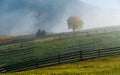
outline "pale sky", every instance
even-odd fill
[[[69,31],[69,30],[67,26],[67,20],[70,16],[75,15],[80,16],[84,23],[83,29],[97,28],[100,27],[113,26],[120,25],[120,0],[0,0],[0,35],[22,35],[34,33],[40,28],[40,29],[44,29],[49,32],[60,32]]]
[[[112,9],[119,9],[120,11],[120,0],[79,0],[85,2],[92,5],[103,8]]]

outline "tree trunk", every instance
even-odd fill
[[[75,33],[75,29],[73,29],[73,33]]]
[[[73,29],[73,37],[77,37],[75,35],[75,29]]]

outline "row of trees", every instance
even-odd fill
[[[47,36],[46,35],[46,31],[44,30],[39,29],[36,34],[37,39],[38,38]]]

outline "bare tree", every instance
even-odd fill
[[[70,17],[69,17],[67,21],[68,27],[68,28],[73,30],[74,33],[76,31],[74,30],[81,29],[83,25],[83,22],[80,17],[76,16],[72,16]]]

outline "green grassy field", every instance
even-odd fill
[[[0,74],[1,75],[120,75],[120,57],[119,57],[115,56],[117,57],[112,57],[102,58],[90,60],[79,62],[72,63],[66,64],[62,64],[55,66],[48,67],[44,68],[36,69],[27,71],[19,72],[12,73]]]
[[[120,38],[119,32],[110,32],[110,33],[94,35],[91,34],[90,36],[84,36],[80,34],[79,34],[75,37],[59,40],[55,40],[51,41],[50,42],[51,38],[48,38],[35,40],[33,44],[31,42],[27,42],[23,44],[23,47],[19,47],[21,46],[20,42],[19,44],[14,44],[3,46],[0,47],[0,50],[5,50],[3,51],[8,50],[10,51],[15,50],[20,50],[34,46],[35,47],[37,48],[34,48],[34,52],[31,54],[27,54],[21,55],[11,56],[9,55],[4,57],[0,57],[0,64],[11,64],[27,60],[34,58],[44,58],[52,56],[55,56],[59,54],[66,53],[71,51],[80,50],[91,50],[91,51],[95,49],[108,48],[116,47],[120,46],[120,41],[119,36]]]
[[[33,49],[33,53],[27,54],[17,55],[11,54],[13,55],[0,56],[0,64],[11,64],[20,62],[36,58],[45,58],[58,55],[59,54],[61,54],[78,50],[89,50],[91,51],[95,49],[111,48],[114,47],[120,47],[120,36],[119,31],[112,31],[114,32],[110,32],[103,34],[94,34],[94,32],[89,34],[89,36],[85,34],[80,34],[82,33],[77,34],[76,37],[73,37],[62,39],[53,40],[53,37],[48,38],[38,39],[33,41],[21,43],[13,44],[2,46],[0,46],[0,52],[3,51],[5,51],[22,50],[32,47],[36,47]],[[44,68],[33,70],[21,72],[6,74],[1,74],[4,75],[102,75],[100,74],[107,75],[119,75],[120,73],[120,57],[109,57],[111,58],[106,58],[91,60],[80,62],[72,64],[68,64],[56,66],[45,68]],[[22,44],[22,48],[21,46]]]

